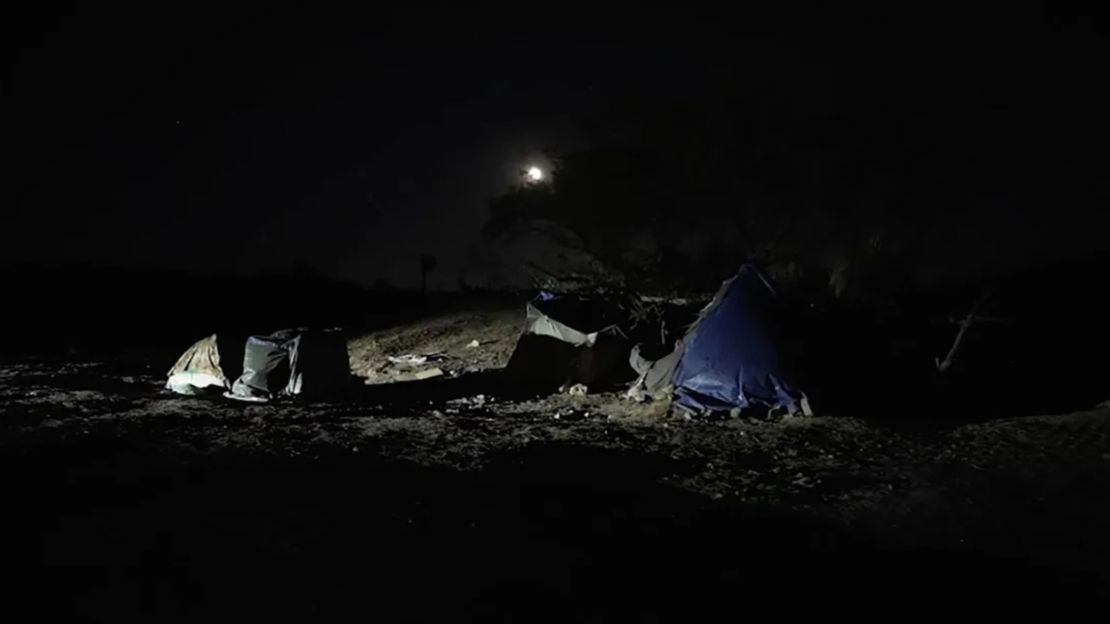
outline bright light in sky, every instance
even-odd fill
[[[534,182],[538,182],[543,180],[544,174],[540,168],[536,166],[533,166],[527,169],[526,175],[529,181]]]

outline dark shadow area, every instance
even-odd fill
[[[510,359],[503,370],[506,386],[520,386],[531,391],[550,393],[556,392],[561,387],[569,387],[575,384],[583,384],[594,390],[621,388],[635,379],[635,373],[629,365],[630,344],[624,337],[610,333],[601,333],[594,344],[577,346],[549,336],[527,334],[520,337]]]
[[[7,449],[2,460],[6,496],[5,533],[13,544],[6,557],[9,596],[38,615],[103,619],[225,619],[231,616],[329,617],[350,614],[396,621],[663,621],[735,613],[739,604],[803,611],[893,605],[905,600],[986,603],[1020,594],[1047,601],[1095,596],[1101,579],[1075,571],[1043,568],[1021,560],[1000,560],[972,552],[917,550],[894,552],[825,524],[750,508],[722,505],[657,484],[674,462],[573,447],[548,447],[503,455],[481,473],[458,473],[377,459],[372,454],[323,454],[315,461],[255,455],[196,458],[154,453],[134,442],[90,440],[46,451]]]
[[[159,356],[167,360],[167,369],[188,345],[217,331],[246,336],[264,334],[290,327],[378,329],[458,308],[469,309],[518,301],[514,296],[493,294],[463,295],[392,289],[372,289],[311,275],[279,274],[240,276],[225,274],[206,275],[166,270],[122,269],[75,264],[42,264],[0,264],[0,276],[9,305],[5,319],[10,328],[17,328],[0,347],[0,355],[48,356],[77,355],[119,359]]]
[[[804,311],[791,324],[801,330],[793,350],[800,353],[804,387],[822,413],[857,416],[899,428],[924,429],[1002,418],[1089,410],[1110,398],[1110,376],[1104,355],[1110,351],[1110,307],[1099,291],[1110,272],[1110,258],[1099,256],[1084,261],[1012,273],[993,280],[903,295],[887,314],[850,306]],[[961,322],[985,293],[990,294],[976,316],[984,319],[970,325],[950,369],[940,372],[937,366],[952,346]]]

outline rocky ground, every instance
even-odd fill
[[[520,399],[499,395],[495,370],[507,360],[519,321],[513,313],[493,311],[442,316],[354,339],[349,347],[354,372],[370,380],[365,395],[352,402],[249,404],[175,396],[161,389],[166,362],[7,361],[0,368],[0,437],[8,535],[15,538],[5,562],[21,579],[6,587],[19,602],[45,612],[93,618],[224,618],[233,613],[331,615],[353,612],[392,619],[625,620],[701,619],[721,610],[767,602],[780,612],[871,605],[908,598],[922,607],[968,600],[990,605],[1106,599],[1110,553],[1110,409],[912,430],[844,415],[811,418],[691,420],[670,415],[664,405],[630,403],[611,393]],[[388,355],[437,354],[441,378],[389,385]]]

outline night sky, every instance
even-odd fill
[[[807,108],[881,99],[887,109],[906,103],[904,123],[937,130],[938,161],[958,161],[967,187],[947,196],[963,198],[947,209],[957,261],[976,263],[997,255],[1044,257],[1106,247],[1105,110],[1106,43],[1095,17],[1056,5],[969,10],[930,2],[915,10],[844,10],[809,4],[767,9],[608,7],[551,3],[475,8],[430,5],[401,9],[371,6],[352,11],[152,3],[111,8],[88,4],[4,10],[7,67],[3,89],[10,198],[0,233],[0,261],[48,260],[245,273],[308,266],[327,275],[369,284],[380,277],[408,287],[418,282],[417,257],[429,251],[441,258],[431,286],[448,289],[487,217],[487,201],[516,181],[519,170],[545,151],[588,148],[580,122],[624,97],[660,104],[729,83],[747,83]],[[979,245],[985,232],[998,234],[987,246]]]

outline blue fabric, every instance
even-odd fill
[[[745,408],[754,403],[796,410],[800,395],[791,388],[782,372],[779,354],[768,326],[767,317],[775,296],[769,282],[752,266],[744,265],[732,280],[723,287],[711,307],[686,336],[684,352],[676,368],[672,379],[678,404],[691,410]]]

